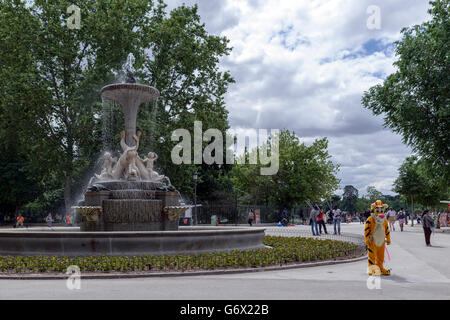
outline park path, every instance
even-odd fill
[[[392,270],[392,276],[380,278],[380,289],[369,289],[367,285],[366,261],[326,266],[275,271],[237,274],[162,278],[95,280],[82,280],[81,290],[68,290],[65,280],[0,280],[0,299],[176,299],[220,299],[231,300],[248,299],[252,300],[265,299],[406,299],[450,299],[450,233],[437,233],[431,236],[434,247],[426,247],[421,226],[406,226],[404,232],[391,231],[392,244],[389,248],[391,260],[386,263]],[[305,233],[310,229],[306,226],[294,226],[284,230],[277,227],[268,227],[266,231],[270,234],[282,233]],[[364,226],[357,223],[342,224],[342,235],[362,234]]]

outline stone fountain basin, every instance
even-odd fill
[[[232,227],[212,227],[197,226],[193,227],[180,227],[178,231],[125,231],[103,232],[81,232],[78,227],[68,228],[54,228],[53,232],[46,228],[14,229],[3,229],[0,233],[0,255],[23,256],[66,256],[70,257],[79,256],[97,256],[101,255],[114,256],[181,254],[193,254],[231,250],[236,249],[241,250],[261,248],[265,247],[262,242],[265,234],[264,228]]]

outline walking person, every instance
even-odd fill
[[[403,231],[403,227],[405,223],[406,217],[406,215],[404,211],[403,212],[403,208],[402,207],[398,213],[398,220],[401,231],[402,233]]]
[[[252,225],[253,221],[254,223],[254,218],[255,216],[253,210],[254,209],[250,209],[249,213],[248,214],[248,222],[251,227]]]
[[[429,210],[427,209],[425,209],[422,216],[424,234],[425,236],[425,241],[427,246],[430,247],[432,246],[430,242],[431,232],[432,234],[432,229],[434,226],[434,222],[430,215],[429,214]]]
[[[340,228],[341,218],[342,213],[340,209],[339,210],[337,206],[334,206],[332,211],[334,228],[334,234],[341,234]],[[337,229],[336,227],[337,225]]]
[[[317,236],[319,235],[317,223],[317,219],[320,212],[319,209],[317,205],[315,205],[311,211],[310,217],[311,221],[311,226],[312,234]]]
[[[53,227],[52,226],[53,219],[51,213],[48,213],[48,214],[45,220],[46,221],[49,228]]]
[[[317,218],[317,223],[319,226],[319,233],[322,234],[322,225],[325,233],[325,234],[329,234],[327,232],[325,221],[325,215],[323,211],[322,206],[319,206],[319,214]]]
[[[394,211],[392,207],[390,207],[388,213],[387,211],[387,216],[389,224],[389,228],[394,231],[395,231],[395,227],[396,215],[395,209]]]
[[[24,218],[21,214],[20,212],[16,219],[16,228],[21,227],[19,226],[23,227],[24,219]]]

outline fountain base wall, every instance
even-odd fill
[[[39,255],[50,256],[97,256],[102,255],[117,256],[180,254],[191,254],[231,250],[236,249],[243,250],[248,249],[263,248],[264,228],[210,227],[180,227],[180,231],[163,231],[107,232],[83,232],[39,231],[14,229],[0,232],[0,255],[23,256],[35,256]]]

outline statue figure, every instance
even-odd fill
[[[125,131],[121,131],[121,140],[120,144],[122,148],[123,152],[118,161],[114,169],[112,174],[114,179],[120,179],[123,175],[128,179],[132,180],[136,180],[140,179],[140,171],[137,164],[138,157],[137,150],[141,134],[140,130],[136,135],[133,135],[134,140],[136,141],[136,145],[130,148],[125,142]]]
[[[112,155],[108,152],[105,152],[104,157],[104,162],[102,171],[100,175],[95,174],[96,178],[101,180],[112,179],[113,177],[113,163],[117,162],[117,159],[111,156]]]
[[[153,170],[154,164],[154,163],[158,158],[157,154],[153,152],[149,152],[147,156],[141,161],[145,163],[146,163],[146,169],[147,171],[150,175],[150,179],[153,180],[158,181],[163,179],[164,177],[163,175],[159,175],[156,171]]]
[[[150,173],[153,171],[154,163],[158,158],[157,154],[153,152],[149,152],[147,157],[146,157],[142,160],[145,164],[146,161],[146,168]]]

